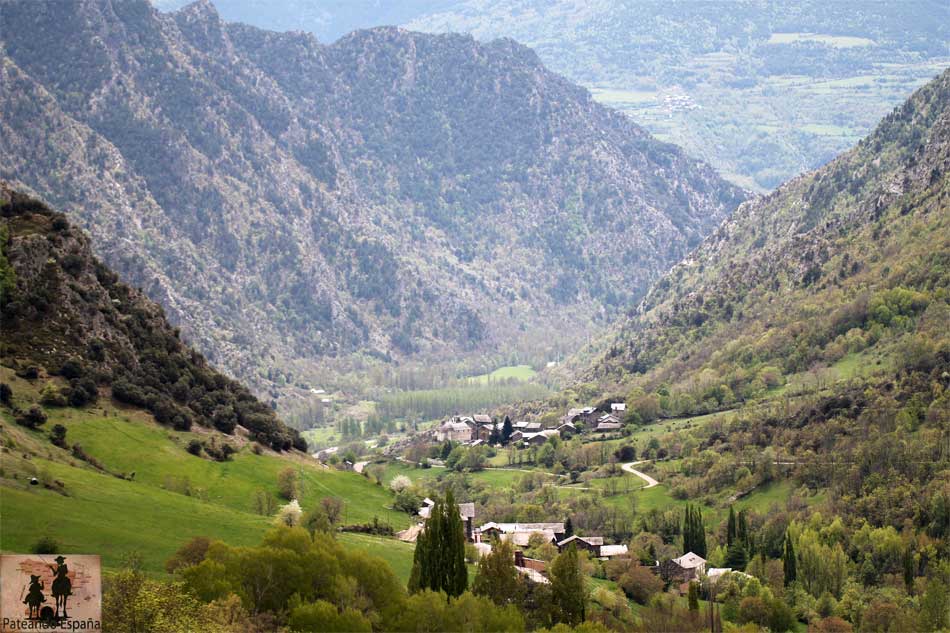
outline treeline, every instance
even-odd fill
[[[470,413],[513,402],[537,400],[545,398],[551,393],[546,387],[533,383],[519,383],[509,384],[489,383],[487,384],[469,384],[465,386],[385,394],[377,403],[376,414],[383,421],[403,419],[431,420],[462,412]]]

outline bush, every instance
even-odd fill
[[[6,383],[0,383],[0,402],[6,405],[10,405],[12,402],[12,395],[13,395],[11,387]]]
[[[68,400],[65,394],[52,382],[48,382],[41,391],[40,396],[40,401],[44,406],[59,407],[63,407],[68,404]]]
[[[201,455],[203,449],[203,445],[200,441],[196,439],[192,439],[188,444],[186,450],[190,453],[197,456]]]
[[[663,580],[648,568],[631,559],[619,559],[614,561],[609,561],[607,565],[607,577],[616,581],[627,596],[641,604],[647,604],[652,596],[663,590]]]
[[[165,564],[165,568],[168,573],[172,573],[181,568],[198,564],[203,561],[210,545],[211,541],[208,537],[200,536],[195,536],[179,548],[174,555],[167,560]]]
[[[46,422],[48,418],[44,411],[39,406],[33,405],[26,413],[22,414],[16,418],[16,422],[21,425],[31,429],[35,429]]]
[[[78,359],[73,358],[64,362],[59,371],[60,375],[68,379],[72,379],[81,378],[85,373],[83,365]]]
[[[278,492],[281,497],[289,501],[297,498],[298,494],[298,474],[296,470],[288,467],[278,474]]]
[[[30,380],[34,380],[38,379],[39,375],[39,369],[36,365],[31,365],[22,370],[17,372],[17,376],[26,379]]]
[[[55,424],[50,432],[50,438],[52,443],[57,446],[62,448],[66,448],[66,440],[67,428],[60,424]]]
[[[41,536],[31,547],[31,553],[36,554],[43,555],[58,554],[60,550],[60,544],[53,538],[49,536]]]

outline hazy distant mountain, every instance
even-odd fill
[[[684,147],[693,156],[708,161],[728,178],[749,188],[770,189],[805,170],[822,165],[866,135],[884,114],[950,62],[950,4],[936,0],[855,0],[786,2],[781,0],[492,0],[411,0],[398,2],[318,0],[219,0],[222,16],[264,28],[305,30],[315,33],[322,41],[332,41],[353,29],[396,23],[418,31],[470,33],[482,41],[507,36],[534,49],[548,67],[591,89],[597,100],[625,111],[657,137]],[[159,6],[180,7],[184,0],[157,0]]]
[[[532,51],[507,39],[481,44],[466,36],[417,34],[391,28],[357,32],[326,47],[309,35],[271,32],[223,22],[208,1],[172,14],[159,13],[143,0],[61,2],[29,0],[0,3],[3,54],[0,128],[5,144],[0,173],[64,209],[90,230],[104,260],[166,307],[170,317],[213,361],[259,388],[286,380],[288,362],[364,351],[384,357],[423,352],[449,355],[482,348],[504,349],[524,336],[556,331],[574,337],[638,297],[653,279],[702,240],[744,198],[741,192],[673,146],[657,142],[627,118],[595,103],[587,92],[545,69]]]

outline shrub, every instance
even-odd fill
[[[85,372],[83,365],[78,359],[72,358],[64,362],[60,368],[59,374],[65,378],[72,379],[81,378]]]
[[[40,396],[40,401],[44,406],[63,407],[68,404],[68,400],[65,394],[52,382],[48,382],[41,391]]]
[[[397,475],[390,483],[390,488],[393,492],[398,493],[402,492],[408,488],[412,485],[410,478],[404,475]]]
[[[44,411],[38,406],[34,405],[26,413],[22,414],[15,419],[17,423],[28,428],[35,429],[46,422],[48,418]]]
[[[66,427],[60,424],[55,424],[50,432],[50,438],[52,443],[57,446],[62,448],[66,448],[66,437],[67,431]]]
[[[201,536],[195,536],[179,548],[174,555],[167,560],[165,564],[165,568],[168,573],[172,573],[181,568],[201,563],[204,559],[212,540],[207,537]]]
[[[297,498],[298,494],[298,474],[296,470],[288,467],[281,471],[278,475],[278,492],[281,497],[289,501]]]
[[[49,536],[41,536],[31,547],[31,553],[43,555],[57,554],[60,550],[60,544],[53,538]]]
[[[188,444],[186,450],[190,453],[197,456],[201,455],[203,449],[203,445],[200,441],[196,439],[192,439]]]
[[[38,379],[39,375],[39,369],[36,365],[31,365],[22,370],[17,372],[17,376],[25,379],[32,380]]]
[[[6,383],[0,383],[0,402],[9,406],[12,402],[12,395],[13,395],[11,387]]]

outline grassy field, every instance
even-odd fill
[[[291,466],[299,475],[299,501],[306,511],[324,497],[336,497],[344,501],[343,523],[364,523],[376,517],[398,530],[409,524],[407,515],[389,509],[392,493],[357,474],[327,469],[301,454],[290,457],[267,452],[256,456],[247,445],[230,462],[219,463],[191,455],[183,449],[191,438],[209,439],[209,435],[173,432],[152,422],[150,416],[138,411],[118,409],[107,401],[94,409],[46,409],[50,420],[36,432],[14,425],[5,412],[0,435],[5,449],[0,477],[2,504],[0,523],[0,549],[5,552],[26,552],[40,536],[51,536],[60,543],[64,552],[101,554],[105,567],[114,569],[130,551],[139,553],[148,572],[161,572],[165,560],[188,538],[199,535],[222,539],[233,545],[257,544],[272,520],[255,512],[253,498],[259,489],[276,497],[278,472]],[[56,423],[66,426],[68,444],[81,443],[84,452],[98,460],[110,473],[101,473],[49,443],[46,433]],[[30,384],[4,374],[3,381],[14,383],[14,393],[29,395]],[[62,482],[62,491],[26,484],[31,475],[43,481]],[[377,553],[381,548],[378,542],[368,539],[349,539],[356,545]],[[114,475],[136,473],[131,481]]]
[[[402,462],[392,461],[385,465],[383,480],[384,485],[388,487],[393,478],[400,474],[408,477],[415,483],[422,483],[435,480],[441,475],[447,472],[445,468],[418,468]],[[471,472],[464,474],[472,481],[479,481],[497,487],[507,487],[513,485],[515,481],[525,474],[517,470],[511,470],[499,468],[487,468],[481,471]]]
[[[364,550],[373,555],[379,556],[388,562],[395,573],[404,583],[408,582],[412,566],[414,550],[414,544],[377,536],[353,533],[343,533],[337,538],[347,546]]]
[[[487,383],[491,381],[498,381],[511,379],[523,381],[529,380],[538,373],[529,365],[517,365],[515,366],[507,366],[499,368],[489,373],[476,376],[469,379],[473,382],[482,383]]]

